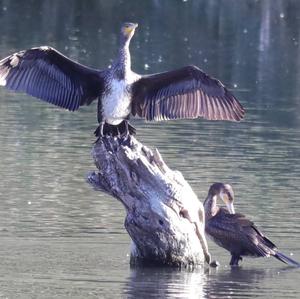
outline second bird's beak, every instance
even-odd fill
[[[235,214],[235,210],[234,208],[233,201],[230,201],[227,194],[221,193],[220,196],[224,203],[225,203],[228,210],[230,214]]]
[[[233,203],[228,201],[227,203],[226,201],[226,205],[228,210],[230,214],[235,214],[235,211]]]

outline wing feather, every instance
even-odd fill
[[[277,249],[275,245],[259,231],[252,221],[248,219],[243,215],[238,213],[234,214],[229,214],[227,210],[221,208],[218,214],[207,221],[205,227],[206,233],[219,245],[230,251],[234,251],[239,249],[241,253],[248,255],[259,256],[265,256],[274,255]]]
[[[102,94],[104,87],[104,72],[86,67],[68,58],[56,50],[50,47],[39,47],[15,53],[7,57],[0,61],[0,85],[5,86],[9,89],[16,91],[24,92],[40,99],[61,107],[72,111],[77,110],[80,106],[85,104],[89,105],[92,101]]]
[[[213,120],[223,120],[240,121],[244,116],[244,109],[237,99],[226,88],[221,82],[216,79],[210,77],[198,68],[194,66],[189,66],[173,71],[144,76],[132,84],[132,114],[144,117],[148,120],[156,120],[186,118],[194,118],[201,117]],[[154,110],[153,107],[158,101],[159,105]],[[147,102],[152,103],[147,106]]]

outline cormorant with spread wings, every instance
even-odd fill
[[[244,115],[244,109],[231,92],[219,81],[209,76],[197,67],[192,65],[166,72],[149,75],[139,75],[131,70],[131,61],[129,49],[129,44],[137,26],[135,23],[124,23],[121,29],[121,34],[119,55],[111,67],[104,70],[99,70],[90,68],[73,61],[51,47],[43,46],[15,53],[0,61],[0,84],[12,90],[23,92],[63,108],[74,111],[83,105],[89,105],[93,100],[98,99],[98,121],[100,125],[95,133],[99,136],[117,132],[116,128],[123,128],[126,134],[135,134],[135,129],[128,123],[129,115],[136,115],[150,121],[156,121],[173,119],[194,118],[202,117],[209,120],[217,120],[240,121]]]

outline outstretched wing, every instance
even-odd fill
[[[244,109],[237,99],[227,90],[221,82],[216,79],[210,77],[198,68],[194,66],[187,66],[177,70],[161,73],[145,76],[143,76],[132,85],[132,94],[133,98],[132,105],[132,113],[148,120],[163,120],[183,118],[196,118],[201,117],[211,120],[223,120],[240,121],[244,115]]]
[[[9,89],[16,91],[25,92],[28,94],[53,104],[72,111],[76,110],[82,105],[88,105],[103,92],[104,86],[103,72],[86,67],[73,61],[51,47],[44,46],[18,52],[11,55],[0,61],[0,85],[5,86]]]

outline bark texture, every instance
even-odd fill
[[[194,266],[203,263],[204,259],[209,263],[210,259],[204,232],[204,207],[179,171],[172,171],[164,162],[157,149],[152,151],[130,135],[127,139],[110,137],[99,138],[93,148],[92,153],[98,171],[89,173],[87,177],[88,182],[97,190],[104,191],[121,201],[125,208],[127,213],[125,221],[125,227],[133,241],[131,253],[131,264],[140,264],[180,266]]]

